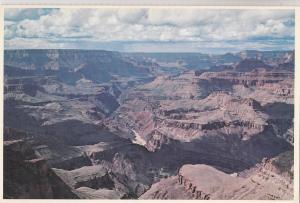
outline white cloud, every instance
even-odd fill
[[[32,9],[28,9],[14,8],[12,9],[5,9],[5,13],[4,14],[5,20],[10,20],[17,21],[25,19],[38,19],[40,16],[45,15],[52,12],[53,11],[57,10],[55,9],[44,9],[40,8]]]
[[[5,27],[5,37],[6,41],[13,38],[36,38],[38,42],[43,40],[46,42],[58,40],[63,40],[67,41],[73,39],[85,38],[87,40],[100,42],[121,41],[125,42],[129,41],[144,42],[142,41],[180,42],[184,41],[191,42],[241,40],[263,37],[275,38],[294,37],[294,11],[288,10],[207,10],[191,8],[187,9],[183,9],[177,8],[169,9],[147,8],[149,9],[133,8],[121,8],[119,9],[111,8],[101,9],[61,9],[49,10],[37,9],[33,11],[32,16],[29,17],[31,12],[18,9],[8,9],[5,13],[6,18]],[[12,43],[6,43],[7,46],[11,47]],[[38,16],[38,18],[31,17]]]

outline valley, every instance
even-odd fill
[[[4,54],[4,182],[4,198],[26,198],[137,199],[293,199],[294,91],[294,51],[247,51],[215,55],[195,53],[127,53],[93,50],[47,50],[6,50]],[[234,185],[227,189],[225,185]]]

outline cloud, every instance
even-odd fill
[[[58,9],[38,9],[40,8],[32,9],[25,9],[15,8],[13,9],[5,9],[5,13],[4,16],[5,20],[15,21],[19,21],[25,19],[37,19],[41,16],[44,15],[46,15]]]
[[[105,8],[101,9],[5,9],[5,48],[22,47],[20,40],[29,41],[44,41],[46,43],[50,43],[54,41],[64,41],[65,46],[77,43],[84,47],[83,41],[93,42],[97,44],[112,42],[136,42],[127,47],[133,47],[133,44],[141,44],[141,42],[160,42],[165,43],[170,42],[180,44],[183,42],[191,42],[195,44],[204,44],[208,42],[226,45],[224,42],[233,40],[242,42],[260,38],[267,40],[271,40],[278,39],[279,43],[282,38],[294,38],[294,10],[268,10],[264,9],[250,10],[208,10],[193,8],[175,8],[171,9],[159,8]],[[15,37],[20,43],[20,45],[11,42]]]

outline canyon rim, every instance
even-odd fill
[[[141,199],[256,200],[292,200],[294,195],[294,89],[295,67],[295,11],[286,9],[210,9],[188,8],[31,8],[6,8],[4,19],[4,128],[3,136],[4,165],[4,199]]]

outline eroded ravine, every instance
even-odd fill
[[[101,81],[92,75],[99,72],[98,68],[87,65],[75,70],[70,69],[65,82],[60,76],[65,70],[50,71],[53,76],[48,77],[48,72],[37,71],[47,75],[35,77],[36,72],[24,70],[29,76],[23,77],[12,72],[6,75],[5,92],[5,134],[6,150],[14,150],[18,153],[24,153],[21,148],[14,148],[9,143],[16,139],[23,140],[25,147],[30,149],[37,158],[45,160],[46,166],[39,166],[37,162],[31,162],[30,167],[45,168],[53,172],[68,195],[73,198],[138,198],[145,193],[152,195],[150,188],[155,183],[159,184],[166,179],[172,182],[181,168],[188,164],[212,166],[222,172],[222,177],[235,173],[242,173],[255,167],[266,159],[271,159],[293,149],[293,86],[293,73],[273,70],[244,70],[245,63],[253,63],[248,61],[237,64],[232,71],[208,72],[186,71],[182,74],[155,77],[148,72],[127,62],[124,65],[118,54],[113,54],[112,58],[118,57],[118,65],[123,65],[130,71],[139,73],[133,76],[124,73],[120,73],[121,69],[113,69],[113,74],[119,74],[113,82]],[[62,197],[53,192],[45,194],[52,199]],[[192,198],[203,197],[190,188],[192,192]],[[157,194],[155,197],[166,198],[166,195]],[[87,52],[88,56],[95,57],[93,53]],[[45,188],[52,188],[51,182]],[[18,197],[24,197],[23,193]],[[31,154],[28,160],[32,159]]]

